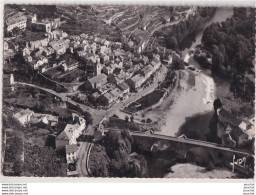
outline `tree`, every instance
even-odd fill
[[[216,99],[215,99],[213,104],[215,112],[218,108],[219,110],[222,106],[222,103],[220,99],[218,98]]]
[[[135,122],[134,121],[134,118],[133,113],[130,118],[131,123]]]
[[[15,36],[21,35],[22,34],[22,30],[20,28],[16,27],[14,27],[12,31],[12,35]]]
[[[167,38],[166,43],[167,43],[167,47],[171,49],[177,49],[178,47],[178,42],[176,38],[177,37],[171,36],[173,37]]]
[[[173,67],[175,70],[184,69],[184,61],[178,57],[175,57],[173,60]]]
[[[125,119],[125,123],[128,123],[129,122],[129,118],[126,114]]]
[[[93,119],[91,114],[88,112],[84,111],[82,115],[83,115],[84,119],[86,120],[86,124],[89,125],[93,123]]]

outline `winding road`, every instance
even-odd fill
[[[163,81],[165,77],[167,72],[167,68],[163,65],[162,65],[158,75],[153,83],[149,86],[137,93],[131,93],[132,95],[127,99],[122,102],[117,103],[107,110],[99,109],[95,109],[83,104],[78,103],[74,101],[67,97],[73,93],[59,93],[51,89],[46,88],[38,86],[33,84],[21,82],[15,82],[16,85],[22,85],[36,88],[47,92],[53,95],[62,99],[62,100],[67,102],[75,106],[80,108],[84,111],[88,112],[92,115],[93,121],[92,125],[89,125],[85,134],[88,136],[93,136],[95,128],[104,118],[106,116],[112,116],[125,106],[135,101],[149,93],[150,93],[155,90],[158,86],[158,82],[162,82]],[[80,142],[80,148],[78,152],[77,170],[79,174],[79,176],[87,177],[89,176],[87,164],[88,158],[88,154],[91,143],[86,141],[82,141],[84,142]]]

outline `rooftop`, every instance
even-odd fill
[[[23,15],[21,16],[16,17],[8,18],[6,21],[7,26],[9,26],[20,22],[27,21],[27,18]]]
[[[223,108],[219,111],[219,116],[221,117],[229,123],[234,126],[239,126],[241,124],[242,120],[239,119],[235,116],[227,111]]]
[[[122,82],[118,87],[122,90],[124,91],[125,90],[129,89],[129,85],[125,82]]]
[[[15,118],[19,118],[24,116],[27,115],[33,114],[34,112],[29,109],[25,109],[27,110],[23,110],[15,114],[14,115]]]
[[[137,82],[144,79],[145,78],[139,75],[135,75],[135,76],[131,78],[132,81]]]
[[[62,140],[70,140],[72,137],[73,133],[79,126],[79,124],[73,124],[75,125],[71,124],[67,124],[63,132],[61,132],[57,138],[57,139]]]
[[[118,88],[116,88],[110,91],[110,92],[113,96],[118,97],[121,93],[120,89]]]
[[[66,152],[66,154],[70,153],[75,152],[78,150],[78,146],[75,144],[71,144],[73,145],[67,145],[65,146]]]
[[[107,81],[107,76],[104,74],[100,74],[98,75],[93,77],[89,79],[88,79],[90,83],[95,84],[93,83],[101,82],[103,80]]]

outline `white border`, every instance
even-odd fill
[[[0,31],[2,39],[0,43],[0,59],[3,59],[3,10],[4,4],[74,4],[109,4],[142,5],[156,5],[173,6],[177,5],[190,6],[214,6],[218,7],[222,6],[237,7],[255,7],[255,3],[254,0],[196,0],[182,0],[178,1],[170,0],[134,0],[130,1],[120,0],[106,0],[108,1],[100,0],[88,0],[84,1],[80,0],[46,0],[42,1],[32,0],[24,0],[20,1],[16,0],[5,0],[0,3],[0,10],[2,14],[0,26]],[[111,183],[120,183],[127,182],[136,183],[140,182],[153,183],[192,183],[197,183],[201,182],[208,183],[231,183],[229,182],[238,183],[255,183],[255,179],[182,179],[158,178],[142,179],[134,178],[130,179],[120,178],[85,178],[81,177],[79,178],[59,177],[55,178],[37,177],[7,177],[0,175],[0,183],[50,183],[54,182],[61,183],[66,182],[85,183],[100,183],[104,182]],[[1,98],[0,105],[2,109],[2,94],[0,100]],[[2,75],[0,74],[0,78],[2,82]],[[2,83],[1,83],[0,87],[2,92]],[[2,119],[2,112],[0,112],[0,115]],[[3,122],[0,120],[0,124]],[[172,193],[170,190],[170,194]],[[119,192],[122,193],[122,191]]]

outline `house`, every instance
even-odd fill
[[[108,82],[118,85],[122,83],[124,81],[120,79],[112,74],[109,74],[107,80],[108,78]]]
[[[99,102],[103,105],[105,106],[108,105],[112,104],[114,102],[115,98],[112,94],[108,92],[109,93],[105,93],[102,97],[101,95]]]
[[[236,146],[241,147],[239,146],[243,146],[248,142],[249,138],[248,140],[249,137],[248,134],[245,133],[242,129],[238,128],[233,128],[232,132],[230,134],[232,138],[233,138],[236,143]]]
[[[140,70],[140,72],[145,79],[145,80],[149,78],[152,74],[154,71],[153,67],[150,65],[149,65],[145,67]]]
[[[33,117],[34,112],[28,109],[24,110],[23,110],[13,115],[13,117],[17,119],[22,125],[25,125],[29,123],[31,119],[32,115]]]
[[[53,48],[49,47],[39,47],[40,50],[42,50],[42,55],[46,56],[47,57],[52,56],[50,55],[54,54],[54,52],[55,52]]]
[[[69,48],[70,40],[66,39],[62,39],[64,40],[61,40],[49,42],[49,46],[51,46],[55,51],[57,55],[61,55],[65,54],[67,49]]]
[[[100,64],[100,58],[98,58],[94,60],[90,59],[91,60],[87,61],[86,66],[86,71],[89,76],[97,76],[101,74],[102,66],[102,64]]]
[[[122,83],[118,85],[119,89],[123,91],[123,94],[128,94],[130,92],[130,88],[128,84],[126,82],[122,82]]]
[[[137,90],[145,81],[146,80],[143,76],[139,75],[136,75],[134,76],[126,81],[126,82],[130,87],[131,90]]]
[[[114,102],[115,101],[119,100],[117,99],[123,96],[123,91],[122,91],[118,88],[117,87],[113,89],[109,92],[113,95]]]
[[[110,73],[114,73],[113,72],[116,67],[112,64],[111,64],[107,66],[105,66],[103,67],[102,72],[106,74],[107,75],[112,74]]]
[[[94,92],[94,93],[88,96],[88,98],[90,102],[95,102],[93,103],[97,102],[97,101],[100,96],[101,95],[97,92]]]
[[[43,65],[48,63],[48,58],[44,57],[45,56],[41,56],[39,57],[35,57],[31,59],[33,60],[28,63],[32,66],[32,67],[34,70],[38,70],[42,65],[43,67]]]
[[[59,27],[60,27],[61,23],[60,18],[48,19],[43,19],[40,21],[38,21],[36,16],[35,14],[34,19],[31,24],[32,29],[36,31],[41,31],[49,33],[53,30]]]
[[[246,130],[248,129],[247,126],[247,124],[243,121],[230,113],[223,108],[222,107],[219,109],[217,109],[217,113],[219,122],[218,121],[217,128],[217,136],[223,140],[227,134],[232,137],[229,139],[232,140],[236,142],[236,146],[240,147],[241,146],[245,145],[248,141],[249,140],[249,136]]]
[[[50,125],[52,126],[56,126],[58,123],[58,116],[51,115],[47,114],[46,116],[48,120]]]
[[[49,40],[48,38],[43,38],[45,39],[34,40],[36,41],[30,41],[28,45],[29,45],[32,50],[42,47],[44,47],[48,46]]]
[[[64,72],[73,70],[78,68],[79,65],[78,62],[72,62],[68,63],[63,63],[62,65],[62,69],[63,67]]]
[[[32,117],[31,118],[30,123],[32,124],[36,124],[40,122],[41,122],[45,124],[49,124],[49,125],[53,126],[57,125],[58,121],[58,116],[55,116],[48,114],[34,113]]]
[[[34,31],[40,31],[50,33],[52,29],[51,26],[50,22],[48,21],[40,21],[42,22],[36,21],[38,22],[33,22],[32,21],[31,26]]]
[[[86,127],[86,122],[83,118],[79,117],[79,121],[75,124],[67,124],[65,128],[56,138],[56,149],[64,149],[66,145],[70,145],[75,144],[77,143],[76,139],[82,134],[82,130]]]
[[[67,163],[75,163],[77,159],[77,154],[78,148],[77,144],[74,144],[70,145],[66,145],[65,147],[66,157]]]
[[[26,28],[27,24],[27,18],[23,15],[19,15],[21,16],[15,16],[11,17],[6,20],[7,31],[10,32],[16,27],[23,30],[24,29]]]
[[[89,79],[84,83],[86,84],[84,84],[86,89],[94,89],[99,87],[105,84],[106,82],[107,84],[107,76],[104,74],[100,74],[98,75],[93,77]]]
[[[100,63],[104,64],[105,63],[110,61],[110,57],[109,56],[105,54],[101,54],[100,59]]]
[[[51,32],[50,32],[47,34],[48,38],[52,39],[50,40],[55,40],[62,39],[68,37],[68,34],[67,33],[62,31],[63,30],[55,30]]]
[[[83,33],[79,35],[81,36],[80,37],[83,39],[88,39],[88,35],[84,33]]]
[[[31,116],[30,124],[37,124],[41,122],[45,124],[49,124],[49,122],[47,118],[44,114],[34,113],[32,117]]]
[[[4,63],[10,62],[14,57],[16,53],[14,50],[10,49],[6,51],[4,51],[3,55],[4,59]]]
[[[4,51],[8,50],[9,49],[9,45],[7,41],[4,41],[4,45],[3,43],[4,47]]]
[[[153,68],[153,72],[154,72],[158,69],[159,69],[161,65],[161,61],[155,60],[154,60],[149,64],[151,64]]]
[[[224,123],[226,122],[227,123],[233,126],[234,126],[238,127],[242,122],[242,120],[241,120],[233,115],[233,114],[230,113],[223,108],[222,108],[217,111],[217,112],[219,120],[220,121]]]
[[[102,95],[110,91],[115,88],[115,85],[112,83],[107,83],[97,88],[98,90]]]
[[[29,48],[25,47],[22,51],[22,55],[25,56],[30,56],[31,52],[31,50]]]
[[[99,124],[97,128],[94,132],[94,140],[97,141],[101,140],[104,135],[105,131],[104,127],[102,123],[104,120],[100,123]]]

